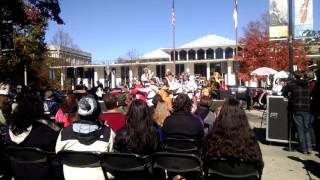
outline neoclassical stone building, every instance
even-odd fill
[[[76,49],[58,45],[49,45],[48,48],[48,53],[49,57],[55,58],[58,61],[63,61],[59,63],[61,64],[65,64],[64,63],[72,66],[81,65],[91,64],[91,53],[90,53]]]
[[[158,77],[164,77],[167,71],[175,71],[178,76],[183,72],[187,72],[195,76],[209,79],[213,72],[218,71],[222,75],[225,80],[225,83],[229,85],[236,85],[235,69],[239,69],[239,63],[235,61],[236,45],[236,41],[212,34],[210,34],[175,48],[175,62],[173,62],[173,48],[160,48],[145,54],[139,58],[134,60],[123,60],[112,64],[94,65],[95,64],[87,65],[82,65],[70,66],[67,68],[74,68],[74,77],[76,77],[74,83],[78,83],[81,79],[88,87],[95,85],[98,80],[103,84],[107,85],[107,83],[112,87],[123,83],[130,84],[134,78],[140,78],[144,68],[147,67]],[[62,85],[65,78],[62,73],[61,83]],[[60,68],[62,67],[52,67],[52,69]]]

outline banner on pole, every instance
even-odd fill
[[[269,15],[270,19],[269,30],[269,35],[270,39],[273,39],[284,38],[288,37],[288,2],[285,0],[269,0]]]
[[[305,30],[313,30],[313,0],[295,0],[295,37],[302,37],[302,35]]]

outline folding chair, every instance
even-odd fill
[[[178,153],[160,152],[156,152],[152,157],[152,166],[154,171],[166,172],[166,177],[167,179],[171,179],[177,175],[183,176],[184,178],[194,180],[198,179],[202,179],[202,162],[199,157],[193,154]]]
[[[34,180],[53,179],[53,178],[50,173],[50,164],[49,159],[46,152],[38,148],[30,147],[9,147],[5,150],[9,160],[12,173],[15,180],[27,180],[31,179]]]
[[[110,173],[116,179],[154,179],[152,178],[151,177],[151,159],[147,156],[140,156],[136,154],[126,153],[102,153],[101,156],[101,165],[105,174]]]
[[[200,154],[199,146],[197,141],[193,139],[188,139],[170,138],[166,138],[164,141],[164,145],[163,147],[164,151],[169,152],[183,153],[196,154]]]
[[[204,164],[205,180],[260,180],[261,178],[261,173],[252,163],[243,161],[239,162],[230,162],[227,160],[219,158],[212,157],[207,159]]]
[[[101,174],[107,179],[105,175],[102,171],[102,169],[100,165],[100,156],[97,152],[83,151],[77,151],[63,150],[58,153],[58,156],[62,164],[72,168],[78,168],[79,174],[78,173],[79,176],[87,174],[89,172],[95,171],[98,177],[100,174],[97,174],[100,168],[101,170]],[[64,167],[64,177],[69,176],[68,174],[66,175],[65,168],[67,168],[68,167]]]

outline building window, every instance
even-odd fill
[[[209,48],[211,49],[209,49],[206,51],[207,57],[207,59],[213,59],[214,57],[214,53],[213,49]]]
[[[175,51],[175,61],[179,60],[178,59],[178,53],[179,52]],[[173,61],[174,60],[173,55],[173,50],[171,53],[171,60]]]
[[[193,50],[189,50],[188,52],[188,56],[189,60],[195,60],[195,51]]]
[[[176,76],[179,77],[184,71],[184,64],[176,64],[175,67]]]
[[[182,50],[179,52],[180,60],[187,60],[187,55],[186,57],[187,53],[185,50]]]
[[[203,60],[205,58],[204,55],[205,51],[202,49],[198,50],[197,53],[198,55],[197,56],[198,60]]]
[[[195,76],[206,77],[206,67],[207,67],[206,63],[198,63],[194,64],[194,74]]]
[[[216,48],[216,59],[223,59],[223,49],[222,48],[218,48],[217,50]]]
[[[165,65],[156,65],[156,71],[157,77],[159,77],[161,79],[165,77],[166,75],[166,70]]]
[[[240,70],[240,61],[233,61],[233,69],[232,67],[233,72],[239,72]]]
[[[233,49],[229,47],[227,49],[226,47],[225,53],[225,57],[226,59],[233,58]]]
[[[121,82],[125,83],[123,84],[128,84],[129,80],[129,67],[127,66],[122,66],[121,69]]]

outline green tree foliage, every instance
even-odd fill
[[[48,71],[45,61],[47,58],[47,52],[45,40],[45,31],[47,27],[49,18],[50,19],[60,24],[63,22],[59,15],[60,13],[60,9],[58,0],[1,0],[0,7],[1,10],[0,15],[0,35],[12,40],[13,44],[12,49],[8,50],[3,48],[1,49],[0,70],[0,82],[7,82],[13,84],[23,84],[23,79],[24,67],[27,67],[28,77],[28,83],[39,85],[44,85],[47,83]],[[9,42],[4,42],[2,37],[1,48]],[[6,30],[5,28],[12,28],[11,32]]]

